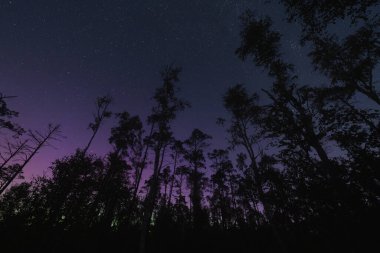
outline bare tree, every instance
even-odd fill
[[[93,122],[89,124],[89,128],[93,131],[93,133],[86,147],[84,148],[83,153],[86,153],[88,150],[100,127],[104,119],[109,118],[112,114],[108,109],[109,106],[112,101],[112,98],[108,96],[104,96],[102,97],[98,97],[96,101],[96,111],[94,114],[94,122]]]
[[[14,180],[23,170],[30,161],[38,152],[42,147],[47,146],[51,146],[50,141],[54,140],[58,140],[61,136],[60,125],[54,125],[48,124],[48,128],[46,133],[42,133],[38,131],[29,130],[28,135],[31,144],[24,147],[25,152],[23,152],[23,157],[22,162],[17,164],[13,165],[13,170],[11,174],[0,187],[0,196]]]

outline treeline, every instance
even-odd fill
[[[24,165],[16,162],[21,155],[26,163],[35,150],[57,137],[59,128],[50,127],[47,135],[29,131],[29,140],[38,145],[31,146],[21,141],[25,131],[10,121],[18,114],[7,107],[5,95],[0,98],[0,127],[17,135],[14,143],[9,143],[1,154],[0,184],[3,190],[0,201],[0,233],[1,247],[3,251],[78,252],[103,252],[107,251],[144,252],[364,252],[376,244],[379,224],[380,198],[380,97],[376,81],[380,54],[379,31],[379,18],[376,14],[376,1],[299,1],[284,0],[290,22],[296,22],[302,27],[301,42],[311,48],[310,57],[315,67],[331,81],[323,87],[300,84],[293,65],[285,61],[280,52],[281,36],[272,26],[270,18],[258,19],[249,11],[242,15],[241,45],[235,53],[243,60],[251,60],[266,71],[274,82],[267,89],[251,94],[242,84],[231,87],[222,98],[229,116],[217,121],[225,130],[230,144],[224,149],[213,149],[211,135],[195,128],[185,140],[174,136],[172,127],[177,115],[189,107],[189,103],[178,96],[179,67],[168,67],[162,73],[162,84],[153,95],[154,105],[146,121],[126,112],[112,114],[109,110],[110,98],[102,97],[97,100],[94,120],[90,125],[93,134],[85,148],[78,149],[76,153],[55,161],[50,168],[52,176],[41,176],[33,180],[8,187],[22,171]],[[118,122],[111,130],[109,141],[113,149],[104,157],[98,157],[87,152],[103,121],[114,115]],[[351,23],[353,32],[342,39],[330,33],[332,24],[348,19]]]

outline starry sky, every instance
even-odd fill
[[[260,0],[65,0],[0,0],[0,93],[18,96],[8,101],[9,106],[20,113],[18,121],[24,128],[44,131],[48,123],[60,123],[66,138],[54,144],[55,148],[46,148],[39,153],[24,171],[27,177],[43,173],[55,159],[65,156],[86,145],[91,135],[87,127],[92,118],[95,97],[105,95],[113,96],[112,112],[126,111],[139,115],[144,121],[152,105],[151,97],[154,91],[161,83],[159,71],[167,64],[174,64],[182,67],[180,87],[180,96],[191,102],[192,107],[178,117],[174,127],[176,136],[183,139],[190,135],[193,128],[198,128],[213,136],[212,148],[222,148],[226,143],[224,130],[215,124],[217,118],[226,114],[221,99],[228,87],[243,82],[251,91],[258,91],[270,83],[264,72],[248,62],[242,63],[234,53],[240,42],[240,28],[239,15],[247,8],[253,9],[258,16],[269,15],[274,19],[275,29],[283,33],[284,54],[289,61],[300,66],[301,73],[313,73],[303,50],[297,45],[299,26],[286,24],[283,6]],[[107,140],[114,120],[109,120],[104,124],[89,151],[102,155],[110,149]],[[318,75],[310,80],[318,82]]]

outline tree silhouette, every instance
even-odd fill
[[[98,131],[103,120],[110,117],[113,114],[108,110],[109,104],[110,104],[112,100],[111,98],[107,96],[102,96],[104,97],[98,97],[96,100],[96,111],[93,116],[94,118],[94,122],[90,123],[89,126],[93,133],[88,143],[84,149],[83,150],[84,153],[86,153],[90,146]]]
[[[162,72],[163,86],[157,89],[153,97],[154,101],[156,103],[152,109],[152,114],[149,116],[148,121],[153,130],[147,141],[153,152],[154,159],[153,166],[153,173],[151,177],[148,193],[144,201],[144,211],[141,229],[140,248],[141,253],[145,252],[146,239],[152,214],[156,201],[157,195],[159,192],[159,177],[167,148],[173,140],[170,124],[176,117],[177,113],[185,109],[187,105],[186,102],[176,97],[177,90],[174,84],[178,81],[178,77],[180,70],[179,68],[168,67]]]
[[[269,18],[257,19],[248,11],[243,17],[242,43],[236,52],[244,60],[252,57],[255,64],[265,68],[274,80],[271,90],[263,90],[271,102],[267,105],[257,106],[247,110],[235,109],[251,104],[246,91],[239,86],[230,90],[225,98],[225,105],[234,115],[234,121],[246,111],[252,115],[253,121],[263,136],[270,139],[270,144],[277,153],[272,160],[263,155],[260,164],[264,161],[266,165],[257,166],[258,173],[254,177],[254,181],[259,182],[259,199],[263,200],[263,212],[272,225],[276,225],[278,218],[289,227],[296,221],[309,231],[317,229],[321,235],[322,240],[328,243],[330,248],[335,244],[329,240],[332,231],[341,235],[340,240],[345,241],[352,236],[342,231],[342,224],[349,223],[349,217],[360,217],[362,208],[368,209],[362,200],[367,194],[351,186],[360,184],[352,173],[351,161],[342,154],[349,150],[352,144],[363,147],[363,142],[377,150],[367,141],[369,136],[378,143],[378,137],[375,138],[378,121],[377,110],[357,108],[350,101],[355,91],[362,93],[377,103],[377,91],[373,88],[372,73],[376,62],[373,58],[378,39],[366,28],[359,29],[357,33],[347,38],[342,46],[343,50],[337,46],[326,49],[327,40],[309,36],[318,34],[311,30],[305,30],[306,35],[303,39],[313,41],[318,47],[320,42],[324,43],[324,48],[312,51],[311,55],[317,68],[323,68],[328,74],[332,84],[331,88],[300,86],[291,64],[285,62],[279,50],[281,34],[271,30],[272,23]],[[362,159],[359,175],[371,174],[365,167],[371,167],[372,161],[376,160],[375,155],[366,166]],[[334,220],[341,225],[334,229],[326,225],[316,225],[322,221]],[[339,160],[327,152],[326,145],[333,145],[340,156]],[[250,146],[248,141],[244,140],[244,134],[239,134],[241,142],[246,149]],[[348,53],[337,62],[337,55],[344,50]],[[306,20],[309,29],[314,29],[312,21]],[[282,173],[276,172],[276,166],[282,167]],[[362,150],[361,154],[368,157],[372,156]],[[245,132],[246,128],[241,127],[236,129]],[[250,158],[252,152],[248,148],[247,152]],[[284,179],[288,184],[282,184]],[[260,194],[260,188],[265,189]],[[276,209],[271,208],[275,204]],[[293,209],[296,205],[298,210]]]
[[[144,132],[142,123],[138,116],[130,116],[128,112],[124,112],[116,115],[118,116],[119,120],[118,126],[111,129],[110,143],[114,145],[114,156],[119,156],[126,162],[127,166],[133,170],[133,175],[131,181],[133,185],[132,196],[132,200],[130,203],[128,219],[131,219],[135,214],[136,208],[137,206],[138,192],[140,188],[143,170],[146,168],[148,156],[148,146],[146,142],[144,142]]]
[[[212,138],[198,129],[194,129],[191,134],[189,138],[184,141],[184,157],[189,164],[188,169],[188,180],[190,187],[190,197],[193,216],[193,223],[194,229],[199,231],[204,225],[208,221],[205,221],[205,216],[201,201],[203,196],[202,192],[202,188],[204,188],[204,173],[200,171],[205,167],[205,160],[204,149],[209,146],[208,140]]]
[[[10,120],[13,118],[18,117],[19,113],[13,110],[9,109],[5,99],[14,98],[14,96],[7,96],[0,93],[0,131],[7,130],[11,131],[12,132],[17,135],[21,135],[24,131],[23,128],[22,128],[15,123]]]
[[[222,229],[228,229],[236,225],[237,217],[233,214],[237,212],[236,207],[236,182],[234,169],[232,163],[229,159],[227,150],[220,150],[214,150],[207,155],[212,162],[210,167],[214,169],[214,172],[211,176],[212,190],[212,194],[210,200],[210,206],[211,216],[212,222],[214,226],[221,226]]]
[[[54,140],[58,140],[60,133],[60,125],[49,125],[46,133],[41,133],[38,131],[29,131],[28,136],[32,145],[26,146],[26,141],[20,144],[21,146],[17,147],[13,154],[11,152],[10,157],[12,157],[23,149],[22,155],[24,156],[21,163],[17,163],[8,167],[8,172],[11,167],[11,171],[6,174],[8,174],[5,178],[1,178],[4,180],[0,186],[0,196],[7,188],[22,171],[29,162],[37,153],[41,148],[45,146],[50,145],[49,141]],[[4,164],[2,169],[6,169]],[[9,157],[7,160],[9,161]]]

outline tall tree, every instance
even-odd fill
[[[191,134],[189,138],[184,141],[184,157],[189,164],[189,172],[188,179],[190,187],[190,196],[191,204],[193,215],[193,225],[195,230],[200,230],[207,221],[204,221],[205,217],[201,202],[203,194],[202,193],[202,189],[204,185],[204,174],[201,170],[205,168],[205,157],[204,153],[209,144],[208,140],[212,137],[198,129],[194,129]]]
[[[119,121],[117,126],[111,129],[111,136],[109,140],[114,147],[114,155],[120,156],[133,171],[133,175],[131,179],[133,185],[132,196],[132,201],[130,202],[129,213],[129,220],[135,214],[138,196],[138,192],[140,188],[143,170],[146,168],[148,157],[148,152],[149,146],[144,140],[144,131],[142,122],[138,116],[131,116],[128,112],[117,114]],[[151,132],[149,136],[153,133]]]
[[[178,81],[178,76],[180,72],[180,68],[168,67],[162,72],[163,85],[157,89],[153,97],[155,103],[151,114],[148,118],[148,122],[153,129],[151,135],[147,141],[153,153],[153,173],[150,180],[149,189],[143,205],[144,210],[141,229],[140,246],[140,252],[144,253],[146,248],[146,242],[149,226],[159,190],[160,182],[159,177],[168,146],[173,140],[173,135],[171,129],[171,123],[176,118],[177,113],[185,109],[189,105],[183,100],[177,98],[177,88],[174,83]]]
[[[378,112],[364,108],[355,108],[351,99],[356,92],[362,93],[377,104],[378,93],[373,86],[372,73],[377,62],[377,39],[372,25],[359,29],[356,34],[347,38],[342,47],[335,45],[326,51],[328,41],[319,36],[314,30],[306,31],[306,40],[310,40],[316,45],[311,54],[317,68],[325,68],[332,85],[329,89],[307,86],[300,86],[294,71],[294,66],[286,62],[280,52],[280,34],[271,29],[272,23],[269,18],[257,19],[248,11],[242,18],[243,23],[242,42],[236,52],[242,60],[251,59],[258,66],[264,67],[274,80],[271,88],[263,90],[271,102],[260,107],[260,110],[248,109],[248,112],[255,116],[254,121],[261,130],[262,136],[269,139],[275,159],[261,160],[258,168],[262,167],[258,178],[261,186],[265,186],[265,191],[258,196],[265,200],[265,195],[279,196],[274,203],[277,209],[287,213],[288,224],[295,221],[301,223],[306,219],[335,219],[342,223],[349,222],[345,217],[356,217],[361,215],[360,206],[367,208],[362,199],[367,199],[370,194],[364,193],[351,185],[361,185],[353,174],[376,175],[371,172],[371,164],[378,159],[369,150],[377,150],[376,145],[372,145],[373,139],[377,144]],[[341,154],[347,151],[371,158],[367,164],[361,160],[361,166],[357,162],[357,156],[353,159],[346,159],[342,154],[338,160],[333,153],[327,151],[327,145],[334,147],[336,153]],[[264,201],[264,212],[268,218],[272,216],[271,224],[275,223],[273,213],[268,202]],[[318,227],[319,232],[325,235],[323,240],[328,241],[331,234],[326,231],[330,228]],[[352,152],[352,147],[372,146],[361,150],[361,152]],[[282,173],[278,173],[274,168],[281,165]],[[247,97],[246,92],[235,102]],[[266,175],[270,176],[271,181],[267,182]],[[311,222],[309,229],[317,225]],[[325,14],[331,10],[323,8]],[[356,165],[352,166],[352,160],[356,160]],[[280,182],[287,180],[287,186]],[[284,205],[280,199],[289,202]],[[318,21],[320,28],[325,25]],[[352,173],[354,166],[358,171]],[[313,5],[308,2],[309,8]],[[311,8],[312,12],[318,10]],[[337,233],[342,233],[338,228]],[[291,207],[297,206],[297,210]]]

